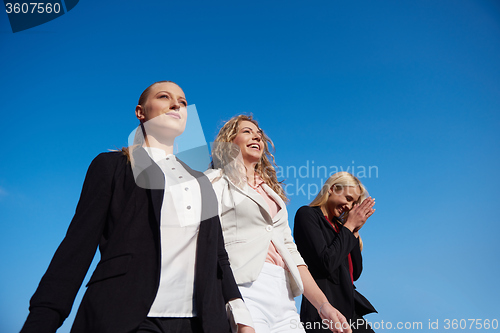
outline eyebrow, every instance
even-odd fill
[[[172,96],[173,94],[167,91],[160,91],[156,94],[154,95],[156,96],[161,93],[166,93]],[[180,98],[186,101],[187,103],[187,99],[186,98],[182,96],[178,96],[178,98]]]
[[[241,130],[248,129],[253,132],[255,131],[251,128],[249,127],[244,127],[239,130]],[[258,129],[257,132],[257,133],[262,134],[262,130]]]
[[[246,126],[241,129],[239,130],[242,131],[245,129],[248,129],[252,132],[254,132],[254,130],[247,126]],[[262,131],[259,129],[258,131],[257,129],[257,134],[258,134],[262,135]]]

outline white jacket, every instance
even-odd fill
[[[221,169],[207,170],[205,173],[212,182],[219,204],[218,210],[222,227],[225,245],[237,285],[255,281],[260,273],[265,261],[271,240],[275,246],[278,252],[282,257],[289,271],[291,291],[295,297],[303,293],[303,284],[297,266],[305,264],[297,249],[292,237],[291,230],[288,224],[288,216],[285,204],[281,198],[266,184],[262,184],[263,189],[273,198],[280,208],[275,217],[271,218],[268,205],[261,195],[252,189],[245,183],[242,188],[235,185],[227,176],[223,174]]]

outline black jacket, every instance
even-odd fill
[[[318,207],[303,206],[296,212],[294,228],[294,237],[297,247],[314,279],[331,304],[341,312],[348,320],[353,318],[355,312],[360,316],[376,311],[366,298],[357,292],[351,280],[349,269],[348,255],[350,254],[353,266],[353,278],[356,282],[362,271],[362,258],[358,238],[355,237],[351,231],[336,221],[340,233],[336,232]],[[321,322],[318,312],[307,299],[303,296],[300,313],[302,322]]]
[[[120,152],[98,154],[89,167],[75,215],[64,239],[57,250],[30,303],[30,313],[21,333],[55,332],[69,314],[75,298],[98,247],[100,251],[101,259],[91,278],[75,319],[71,333],[119,333],[134,332],[147,315],[156,295],[159,284],[161,257],[159,222],[163,195],[163,189],[145,189],[137,186],[128,158]],[[199,228],[196,257],[195,286],[196,310],[205,332],[221,333],[230,331],[224,304],[231,299],[241,297],[233,276],[225,249],[217,209],[217,202],[210,181],[201,173],[182,165],[199,181],[202,198],[202,221]],[[163,179],[163,172],[153,161],[150,165],[137,179]],[[149,159],[145,150],[139,147],[133,153]]]

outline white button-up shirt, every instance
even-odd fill
[[[160,277],[160,283],[157,294],[148,314],[148,317],[196,317],[196,310],[194,294],[194,284],[196,249],[199,227],[201,220],[201,191],[198,181],[179,163],[174,155],[167,155],[162,149],[147,147],[145,149],[151,157],[164,173],[165,179],[164,194],[160,217],[161,221],[160,230],[162,263]],[[248,325],[253,327],[253,322],[250,314],[242,299],[233,299],[226,306],[233,332],[237,331],[236,324]]]
[[[194,283],[196,250],[199,227],[201,220],[201,193],[198,181],[185,170],[172,154],[168,155],[162,149],[146,147],[146,151],[163,172],[165,177],[165,184],[163,200],[161,211],[160,235],[161,239],[161,265],[160,283],[156,297],[149,312],[148,317],[191,317],[196,316],[194,294]]]

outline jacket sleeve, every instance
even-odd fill
[[[228,255],[225,249],[223,236],[221,227],[220,222],[218,217],[216,217],[218,224],[218,264],[222,272],[222,286],[223,296],[226,303],[227,303],[232,299],[238,298],[242,298],[237,285],[235,281],[234,276],[232,270],[230,266]]]
[[[347,228],[343,227],[331,243],[327,243],[325,236],[321,227],[322,220],[320,215],[311,207],[303,206],[297,212],[295,217],[294,234],[296,243],[300,252],[306,260],[306,263],[311,266],[323,269],[328,275],[332,275],[346,259],[355,246],[359,246],[359,241]]]
[[[353,280],[356,281],[360,276],[361,275],[363,266],[362,265],[362,257],[361,250],[359,244],[359,238],[358,240],[358,246],[355,246],[351,252],[351,258],[353,266]]]
[[[113,181],[114,163],[117,159],[111,159],[112,154],[104,153],[97,156],[92,162],[87,172],[80,198],[75,214],[64,238],[56,251],[46,272],[42,278],[36,291],[30,301],[30,313],[20,333],[35,333],[56,332],[70,313],[74,300],[86,274],[95,254],[105,224],[112,191]]]
[[[288,224],[288,221],[286,221],[286,226],[284,232],[284,242],[294,261],[297,266],[302,265],[306,265],[305,261],[304,260],[299,252],[295,243],[292,236],[292,232]]]
[[[217,216],[218,224],[219,241],[218,246],[218,264],[222,271],[222,290],[224,299],[226,303],[226,309],[231,328],[233,332],[237,331],[236,324],[241,324],[253,327],[254,325],[249,311],[244,303],[238,287],[235,281],[234,276],[229,261],[228,255],[225,249],[222,231],[218,217]]]

